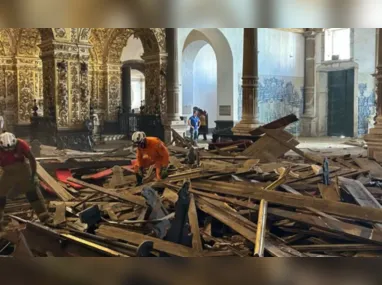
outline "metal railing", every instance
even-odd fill
[[[130,138],[135,131],[141,131],[145,132],[147,136],[151,136],[161,138],[159,139],[164,140],[164,127],[162,123],[160,115],[152,115],[129,113],[121,113],[118,120],[119,124],[120,133],[126,135]]]

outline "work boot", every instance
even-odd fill
[[[46,206],[45,202],[39,189],[34,190],[36,191],[30,191],[26,193],[26,197],[29,203],[31,204],[32,208],[38,217],[41,222],[46,224],[47,223],[51,223],[52,221],[51,215],[49,213]]]
[[[4,217],[4,213],[6,202],[6,197],[0,197],[0,232],[3,232],[5,230]]]

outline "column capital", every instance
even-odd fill
[[[306,30],[305,28],[304,34],[303,32],[304,37],[309,38],[313,38],[319,33],[323,32],[325,30],[321,28],[307,28]]]

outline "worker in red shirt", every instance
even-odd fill
[[[141,185],[143,181],[144,169],[154,165],[156,169],[156,179],[159,180],[163,179],[167,177],[167,170],[169,163],[169,153],[167,148],[163,142],[159,138],[153,137],[146,137],[145,132],[135,132],[132,137],[132,141],[137,148],[137,155],[136,153],[137,160],[136,171],[137,181],[137,185]]]
[[[29,145],[24,140],[18,139],[11,133],[5,132],[0,135],[0,166],[3,171],[3,173],[0,179],[0,231],[4,230],[3,219],[7,197],[11,192],[11,190],[16,189],[21,193],[25,193],[27,199],[41,222],[47,223],[51,221],[51,217],[47,210],[45,203],[39,188],[36,172],[37,167],[35,158],[31,152]],[[29,164],[25,161],[29,160]]]

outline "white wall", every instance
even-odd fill
[[[232,105],[232,116],[217,116],[214,120],[238,120],[238,103],[239,91],[238,84],[241,84],[242,57],[243,47],[243,29],[239,28],[221,28],[219,29],[196,29],[199,31],[206,33],[209,38],[205,37],[203,41],[207,42],[210,40],[215,43],[212,46],[216,55],[222,54],[223,45],[216,44],[218,40],[209,34],[213,34],[214,30],[219,30],[228,43],[233,58],[232,68],[226,68],[227,63],[227,59],[223,57],[223,61],[217,63],[217,72],[223,73],[224,81],[218,85],[217,98],[218,102],[216,109],[218,108],[218,105]],[[203,40],[200,35],[194,34],[189,34],[195,29],[189,28],[180,28],[178,31],[178,42],[179,64],[179,74],[182,86],[189,86],[189,83],[182,81],[184,74],[188,72],[184,70],[183,66],[184,62],[182,59],[183,55],[183,49],[191,43],[195,41]],[[179,107],[182,113],[184,106],[188,106],[189,102],[182,103],[184,98],[189,98],[189,94],[184,94],[186,95],[183,99],[183,93],[186,88],[181,88]],[[208,60],[214,60],[214,57],[209,57]],[[191,37],[195,35],[194,38]]]
[[[145,99],[145,78],[143,74],[139,71],[135,70],[131,70],[131,108],[136,110],[140,108],[141,104],[141,101]]]
[[[145,79],[144,74],[137,70],[131,70],[131,108],[138,111],[141,105],[141,101],[145,99]],[[141,60],[141,57],[144,51],[141,40],[138,38],[134,38],[132,35],[128,40],[126,46],[122,49],[121,62],[132,60]]]
[[[356,28],[354,31],[354,60],[358,65],[358,94],[357,98],[358,104],[358,135],[362,135],[366,133],[368,128],[373,127],[369,123],[369,118],[374,117],[375,111],[374,105],[375,97],[375,79],[371,74],[375,73],[376,59],[376,29]]]
[[[305,42],[303,35],[286,31],[274,29],[258,29],[259,89],[259,100],[258,105],[259,121],[264,124],[293,113],[298,117],[302,116],[303,106],[302,90],[304,83],[304,64]],[[289,131],[297,135],[300,130],[299,121],[287,127]]]
[[[218,107],[217,94],[217,65],[214,51],[210,45],[206,44],[201,48],[196,57],[194,62],[193,89],[194,95],[193,102],[193,106],[197,106],[202,109],[207,111],[209,115],[208,118],[209,122],[208,123],[209,128],[215,128],[215,120],[218,116],[217,105]]]
[[[259,85],[259,92],[261,101],[259,104],[260,122],[265,123],[289,114],[292,112],[299,116],[302,111],[302,92],[304,72],[304,39],[303,35],[275,29],[258,29]],[[225,74],[225,81],[232,80],[233,88],[227,91],[226,88],[223,93],[219,83],[217,94],[218,105],[223,105],[219,102],[231,102],[233,114],[231,120],[238,121],[241,116],[241,93],[243,57],[243,28],[220,28],[219,30],[224,36],[228,43],[233,56],[233,72],[231,75]],[[187,55],[186,60],[182,60],[182,56],[190,51],[189,49],[194,45],[193,49],[197,49],[197,42],[190,44],[194,40],[202,41],[202,38],[190,39],[193,29],[187,28],[180,28],[179,33],[178,49],[179,55],[179,69],[180,79],[183,79],[180,97],[180,111],[192,104],[191,95],[195,93],[196,84],[190,84],[190,79],[194,80],[194,75],[191,71],[191,65],[192,59]],[[210,56],[205,56],[204,65],[212,64],[215,59],[210,49]],[[219,67],[219,56],[218,60],[217,73],[221,71]],[[217,53],[217,47],[213,45],[213,50]],[[222,118],[217,115],[217,119],[230,119],[228,118]],[[199,68],[194,64],[195,71]],[[187,46],[186,51],[182,49]]]

